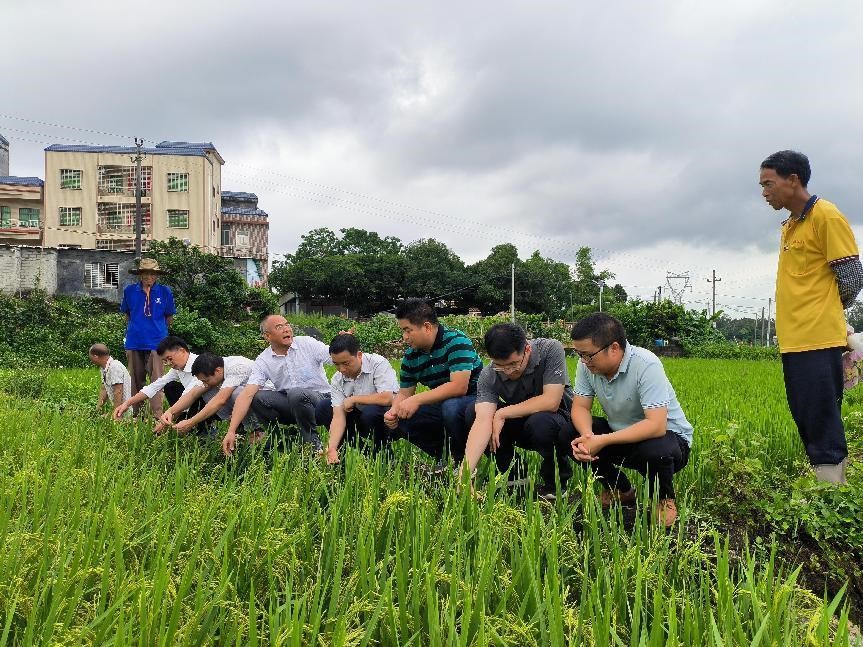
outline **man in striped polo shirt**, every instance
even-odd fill
[[[447,435],[453,460],[458,463],[464,458],[467,433],[473,418],[477,384],[483,365],[470,339],[460,331],[449,329],[439,323],[435,310],[422,299],[407,299],[398,308],[395,314],[407,347],[401,365],[400,388],[384,418],[388,427],[394,431],[393,438],[403,437],[439,461],[443,458]],[[427,386],[429,390],[417,394],[416,388],[419,383]]]

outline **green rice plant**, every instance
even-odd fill
[[[687,360],[667,364],[685,410],[695,419],[696,443],[690,465],[678,476],[681,520],[669,534],[655,526],[643,482],[636,511],[601,510],[591,474],[579,468],[569,486],[572,497],[549,506],[528,493],[509,492],[489,461],[482,462],[475,496],[469,487],[424,481],[416,468],[422,457],[404,443],[397,444],[392,462],[348,448],[342,465],[332,468],[301,448],[271,454],[243,447],[231,461],[222,458],[216,441],[153,435],[147,422],[117,423],[87,415],[85,409],[8,397],[0,400],[0,543],[0,644],[169,645],[802,645],[849,644],[848,588],[827,595],[805,588],[800,564],[788,561],[780,539],[751,543],[724,530],[725,517],[713,521],[721,497],[762,491],[766,484],[789,490],[803,468],[779,395],[771,393],[754,406],[745,395],[777,383],[774,363],[743,364]],[[94,371],[51,375],[46,383],[75,401],[95,389]],[[737,450],[755,459],[762,476],[739,487],[723,481]]]

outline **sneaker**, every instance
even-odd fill
[[[536,494],[539,499],[552,503],[558,500],[558,498],[563,499],[567,496],[567,491],[563,488],[558,492],[554,486],[541,485],[536,489]]]
[[[637,497],[634,487],[624,493],[618,490],[606,489],[604,488],[600,495],[600,503],[603,508],[608,508],[616,502],[617,502],[624,506],[630,506],[636,503]]]
[[[656,511],[655,509],[657,521],[662,524],[665,528],[670,528],[674,523],[678,517],[678,513],[674,499],[662,499],[657,502]]]

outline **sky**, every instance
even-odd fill
[[[11,143],[11,174],[44,176],[44,148],[51,143],[133,144],[131,139],[212,141],[224,158],[222,189],[254,192],[270,217],[270,259],[295,250],[301,235],[316,227],[359,227],[410,241],[435,237],[469,263],[484,258],[495,244],[514,243],[524,259],[534,252],[571,264],[579,246],[591,246],[599,269],[609,269],[631,295],[651,299],[657,287],[682,289],[683,279],[666,280],[667,273],[692,277],[683,298],[690,307],[706,308],[711,297],[710,273],[716,270],[717,305],[733,316],[752,316],[773,297],[779,222],[786,217],[763,202],[757,180],[759,163],[770,153],[788,148],[806,152],[813,165],[810,190],[840,206],[862,241],[863,101],[863,3],[731,0],[720,3],[675,2],[331,2],[320,1],[164,2],[0,0],[4,36],[0,41],[0,131]]]

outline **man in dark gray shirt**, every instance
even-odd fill
[[[566,440],[574,433],[570,417],[573,392],[569,384],[564,347],[559,341],[551,339],[527,340],[524,330],[516,324],[507,323],[494,325],[485,335],[485,349],[493,361],[481,373],[477,388],[476,417],[468,436],[464,465],[472,473],[486,448],[494,452],[498,469],[505,472],[513,461],[515,447],[536,451],[543,458],[540,470],[543,482],[536,492],[543,498],[553,501],[557,495],[555,484],[555,465],[558,472],[562,494],[572,472]]]

